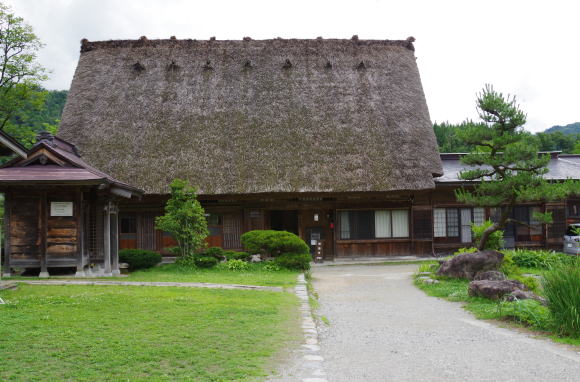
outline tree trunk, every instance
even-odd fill
[[[498,222],[493,224],[484,231],[479,242],[477,249],[480,251],[485,249],[485,245],[492,234],[497,231],[504,229],[508,220],[510,215],[513,208],[513,203],[505,207],[504,206],[502,213]]]

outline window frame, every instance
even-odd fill
[[[434,206],[432,215],[433,223],[433,241],[444,241],[462,243],[473,243],[473,234],[471,234],[471,242],[464,242],[462,236],[462,229],[465,225],[462,218],[462,210],[469,209],[470,211],[470,224],[476,222],[476,216],[482,217],[484,222],[486,220],[487,210],[483,207],[478,207],[454,205],[452,206]],[[438,217],[436,216],[440,210],[444,210],[443,214]],[[452,230],[452,236],[449,235],[451,226]],[[476,213],[476,210],[481,210],[481,213]],[[456,215],[450,220],[450,215]],[[443,223],[443,227],[439,226]],[[441,234],[442,231],[445,234]]]
[[[380,241],[403,240],[411,240],[411,212],[410,208],[365,208],[363,209],[337,209],[338,224],[337,235],[337,241]],[[352,224],[350,217],[350,213],[355,212],[364,212],[372,212],[372,217],[371,221],[372,229],[372,237],[366,238],[353,238]],[[393,236],[394,229],[392,211],[406,211],[406,228],[405,228],[407,236]],[[388,226],[390,231],[388,236],[377,237],[376,222],[376,211],[387,211],[389,212],[388,216],[389,222]],[[349,237],[344,237],[343,226],[343,213],[345,212],[349,213]]]

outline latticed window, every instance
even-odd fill
[[[458,237],[459,235],[459,214],[458,209],[454,208],[448,208],[446,210],[447,232],[447,237]]]
[[[483,223],[485,219],[485,209],[480,207],[472,208],[468,207],[458,208],[454,207],[452,208],[433,208],[433,227],[434,237],[441,237],[457,238],[461,237],[461,242],[471,242],[472,240],[471,223],[479,224]]]

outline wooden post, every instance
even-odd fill
[[[48,202],[47,193],[43,191],[40,201],[40,211],[39,218],[40,222],[39,227],[39,237],[40,241],[39,250],[40,262],[41,270],[38,277],[43,278],[48,278],[49,276],[47,265],[47,237],[48,231],[47,227],[48,217]]]
[[[103,226],[104,262],[104,270],[105,276],[112,276],[111,261],[111,239],[110,235],[111,231],[110,222],[111,222],[110,215],[110,202],[107,201],[105,205],[104,212]]]
[[[118,216],[118,208],[116,204],[113,207],[111,218],[111,243],[112,275],[116,276],[120,275],[119,263],[118,232],[118,221],[119,223]]]
[[[76,272],[75,277],[83,277],[86,275],[84,271],[84,230],[84,214],[83,195],[82,190],[78,189],[75,202],[76,206],[76,222],[77,236],[76,234],[77,241],[76,245],[77,257],[77,268]]]
[[[11,196],[9,192],[5,193],[4,208],[5,213],[4,214],[4,247],[3,270],[3,277],[11,277],[10,260],[11,256],[10,243],[10,224],[11,206],[10,202]]]

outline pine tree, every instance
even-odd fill
[[[460,172],[460,179],[474,182],[474,188],[461,188],[456,191],[457,200],[467,204],[482,207],[498,207],[501,212],[498,219],[484,231],[478,245],[478,249],[482,250],[491,234],[506,227],[509,222],[527,225],[526,223],[515,220],[511,215],[515,205],[525,202],[549,200],[561,200],[573,193],[580,193],[580,182],[570,180],[562,182],[549,182],[543,177],[548,171],[547,166],[550,160],[550,155],[538,155],[537,141],[533,139],[531,134],[522,128],[526,121],[526,116],[516,103],[515,97],[505,97],[494,90],[492,86],[487,85],[477,97],[477,108],[481,122],[468,122],[458,134],[466,145],[472,145],[477,148],[463,157],[461,161],[471,169]],[[551,223],[551,216],[547,214],[536,214],[535,219],[544,223]]]

